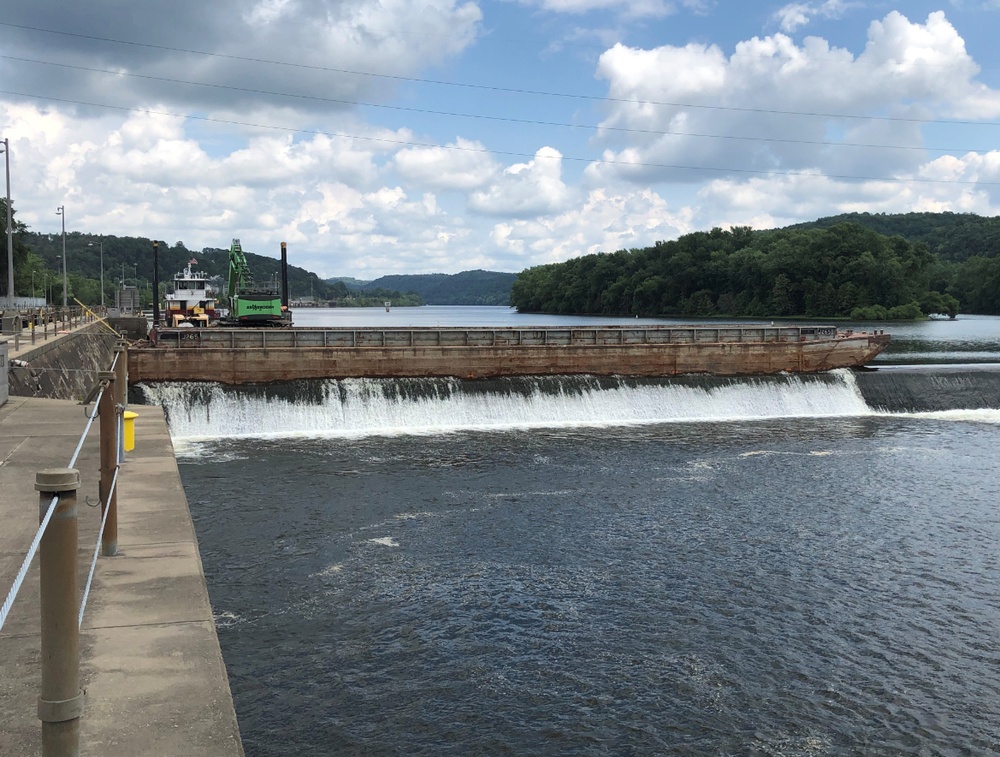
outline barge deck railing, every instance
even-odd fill
[[[323,348],[463,347],[572,346],[650,345],[714,343],[785,343],[833,339],[839,335],[836,327],[830,326],[691,326],[591,326],[512,328],[417,327],[407,328],[338,328],[304,327],[286,329],[264,328],[187,328],[157,329],[150,335],[157,348],[213,348],[234,349],[319,347]]]

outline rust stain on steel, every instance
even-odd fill
[[[170,342],[160,335],[159,346],[129,349],[129,383],[148,381],[213,381],[228,384],[260,383],[317,378],[388,377],[438,377],[485,378],[505,376],[583,374],[655,377],[694,373],[734,376],[797,372],[818,372],[867,364],[887,346],[891,337],[883,334],[836,334],[829,338],[794,338],[795,329],[775,329],[775,341],[740,341],[731,333],[732,341],[701,341],[703,329],[674,329],[678,338],[682,331],[690,341],[628,344],[629,334],[620,328],[619,344],[597,341],[601,333],[616,333],[604,327],[590,327],[593,337],[589,344],[582,343],[584,329],[551,330],[563,336],[565,344],[545,344],[540,329],[530,332],[542,343],[501,346],[508,331],[440,329],[436,339],[456,346],[292,346],[298,343],[318,340],[316,333],[289,336],[288,329],[278,338],[273,330],[245,330],[231,336],[214,335],[188,348],[185,341]],[[360,329],[351,331],[355,340],[384,343],[388,336],[409,331],[411,343],[429,339],[430,330],[395,330]],[[671,336],[654,329],[641,329],[646,338],[659,339]],[[215,346],[228,338],[257,346]],[[492,346],[463,346],[483,340],[491,334]],[[270,342],[290,341],[289,345],[271,346]]]

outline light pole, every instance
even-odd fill
[[[48,290],[47,273],[47,268],[43,273],[43,292],[45,300],[45,306],[47,309],[48,305],[49,294]]]
[[[31,296],[33,299],[35,298],[34,279],[36,271],[32,269],[31,290]]]
[[[66,255],[65,219],[64,206],[59,206],[56,213],[62,217],[62,248],[63,252],[62,259],[63,287],[63,291],[62,304],[63,308],[67,308],[67,278]]]
[[[6,173],[6,222],[8,277],[8,306],[13,308],[14,300],[13,248],[12,239],[12,215],[10,185],[10,165],[9,138],[3,139],[3,150],[5,155]]]
[[[101,307],[103,308],[105,304],[104,299],[104,279],[103,256],[103,238],[101,238],[99,243],[100,245],[100,280],[101,284],[100,303]],[[87,244],[92,248],[93,244],[92,242]]]

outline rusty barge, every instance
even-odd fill
[[[700,373],[724,376],[828,371],[839,368],[864,366],[885,349],[891,338],[882,332],[841,331],[831,326],[690,325],[623,326],[592,326],[512,328],[322,328],[255,329],[243,328],[154,328],[147,343],[129,350],[129,383],[161,381],[202,381],[236,385],[305,379],[440,377],[475,378],[527,375],[613,375],[655,377]]]

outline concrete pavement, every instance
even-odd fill
[[[119,557],[100,557],[81,633],[81,685],[88,692],[81,727],[81,755],[236,756],[243,754],[226,671],[220,651],[196,539],[161,407],[131,406],[136,413],[136,449],[127,454],[119,476]],[[38,496],[33,484],[38,469],[67,466],[86,423],[85,408],[73,401],[12,397],[0,409],[0,587],[0,596],[6,596],[38,525]],[[0,756],[30,757],[41,754],[40,725],[35,709],[40,686],[38,574],[37,558],[0,634]],[[98,426],[96,420],[76,462],[83,482],[78,494],[80,588],[84,586],[100,522],[99,508],[85,506],[98,501],[99,461]]]

